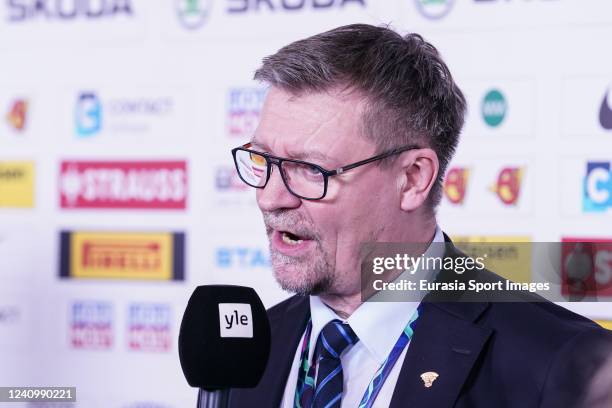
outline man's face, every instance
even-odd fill
[[[358,293],[360,285],[360,243],[383,240],[388,222],[398,205],[398,192],[389,176],[389,171],[382,170],[374,163],[353,169],[344,174],[330,177],[326,196],[322,200],[310,201],[293,196],[286,188],[275,165],[266,188],[257,190],[257,203],[263,215],[270,243],[272,265],[276,278],[284,289],[297,293],[343,295]],[[254,149],[282,157],[309,161],[330,170],[373,156],[376,152],[374,144],[361,135],[361,116],[365,101],[357,95],[340,95],[335,92],[306,94],[297,96],[272,87],[268,95],[262,111],[260,122],[253,139]]]

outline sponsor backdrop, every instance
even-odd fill
[[[163,408],[193,406],[197,394],[186,385],[178,362],[177,339],[181,316],[193,287],[217,282],[254,286],[268,307],[286,297],[273,281],[265,233],[252,191],[240,182],[234,171],[229,149],[247,141],[257,124],[266,89],[250,80],[261,59],[288,42],[343,24],[362,22],[388,24],[401,32],[418,31],[439,48],[468,99],[469,112],[460,147],[446,177],[444,200],[439,211],[439,223],[448,234],[466,242],[558,241],[593,241],[586,260],[599,284],[607,284],[612,275],[612,55],[608,50],[612,31],[612,5],[609,1],[533,0],[143,0],[55,1],[10,0],[0,3],[0,280],[0,386],[77,386],[77,408]],[[610,326],[612,311],[605,303],[566,305]]]

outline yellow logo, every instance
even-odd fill
[[[532,245],[528,236],[456,236],[452,237],[454,245],[462,251],[473,258],[480,257],[484,258],[484,263],[486,268],[502,276],[507,279],[517,282],[531,282],[532,256]]]
[[[34,162],[30,161],[0,161],[0,207],[23,208],[32,208],[34,205]]]
[[[99,278],[145,280],[184,280],[184,233],[178,233],[78,232],[61,232],[61,255],[60,276],[74,278]]]

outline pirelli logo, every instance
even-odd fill
[[[87,232],[61,231],[60,236],[60,278],[93,279],[159,280],[184,280],[184,262],[185,234],[181,232],[164,232],[160,233],[144,232]]]

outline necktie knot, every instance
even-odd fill
[[[360,341],[357,336],[348,324],[344,324],[340,320],[336,319],[326,324],[321,331],[319,338],[320,344],[319,343],[320,357],[322,358],[339,359],[341,354],[349,347]]]

